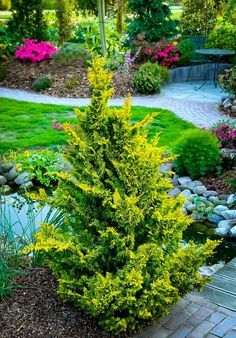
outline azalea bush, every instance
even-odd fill
[[[148,126],[157,114],[147,115],[143,121],[131,124],[131,105],[129,97],[121,109],[108,107],[108,102],[114,91],[111,87],[112,75],[107,71],[105,58],[95,58],[87,73],[92,89],[91,103],[84,111],[76,110],[78,125],[64,124],[64,130],[70,134],[69,145],[65,153],[66,159],[71,163],[72,171],[65,173],[58,173],[59,185],[52,197],[42,190],[31,198],[43,201],[66,214],[62,225],[43,223],[35,237],[37,241],[24,250],[44,253],[58,282],[58,292],[65,301],[72,301],[79,308],[96,319],[103,328],[116,334],[133,331],[143,327],[157,318],[167,314],[170,306],[180,300],[187,293],[196,288],[200,289],[208,280],[198,273],[199,268],[218,244],[209,240],[203,245],[188,244],[183,246],[182,233],[191,222],[191,218],[182,213],[183,198],[179,196],[175,198],[167,193],[172,186],[170,179],[159,172],[160,165],[173,160],[172,156],[164,156],[164,149],[157,147],[158,135],[148,142]]]
[[[44,41],[38,42],[37,40],[23,39],[24,45],[20,46],[18,46],[16,51],[15,53],[15,57],[20,60],[26,62],[37,63],[46,60],[50,59],[56,52],[57,54],[57,48],[51,43]]]
[[[216,136],[218,139],[220,143],[221,148],[223,148],[236,149],[236,122],[232,121],[233,122],[229,121],[223,120],[219,122],[212,127],[212,131]]]
[[[159,63],[159,64],[168,68],[172,68],[178,62],[179,58],[179,53],[174,40],[171,44],[169,41],[165,40],[160,41],[156,43],[151,44],[144,40],[142,36],[139,36],[139,39],[137,40],[132,41],[132,44],[133,50],[138,50],[137,60],[140,62],[146,62],[146,61]]]

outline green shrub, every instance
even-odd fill
[[[77,76],[73,75],[75,76],[73,76],[68,80],[65,82],[65,87],[70,90],[77,86],[78,82],[78,80]]]
[[[42,4],[41,0],[25,0],[22,3],[22,0],[12,0],[12,9],[13,13],[12,18],[9,22],[9,28],[11,32],[18,34],[21,38],[25,38],[43,40],[47,40],[47,30],[46,23],[43,16],[43,11]]]
[[[11,0],[0,0],[0,10],[9,10],[11,7]]]
[[[179,49],[180,58],[178,62],[177,60],[177,64],[180,66],[187,66],[190,64],[190,60],[191,60],[193,56],[195,51],[195,47],[193,41],[189,38],[185,38],[180,41],[178,45],[178,51]]]
[[[133,78],[133,82],[135,90],[140,93],[147,94],[151,93],[160,92],[161,85],[163,82],[163,78],[162,80],[161,75],[160,66],[156,64],[148,63],[143,63],[145,64],[141,65],[134,75]]]
[[[62,63],[67,64],[73,63],[75,61],[79,59],[84,60],[88,59],[89,57],[89,55],[87,51],[82,47],[78,44],[76,43],[67,42],[60,48],[59,52],[54,55],[54,59],[55,59]]]
[[[206,47],[209,48],[214,48],[227,49],[235,51],[236,49],[236,26],[228,22],[220,21],[215,27],[209,35],[207,41]]]
[[[7,76],[7,66],[3,63],[1,63],[0,66],[0,81],[6,80],[5,79]]]
[[[192,243],[183,247],[182,232],[191,222],[190,217],[185,216],[182,211],[183,200],[179,195],[176,199],[168,196],[167,192],[171,187],[170,178],[163,176],[158,169],[161,164],[170,161],[172,157],[163,158],[164,150],[156,146],[157,136],[149,143],[147,127],[155,115],[148,116],[142,121],[132,125],[129,98],[121,109],[107,107],[108,101],[114,90],[110,87],[112,76],[105,68],[106,59],[95,58],[89,71],[89,80],[92,87],[92,97],[90,105],[84,112],[76,110],[76,114],[79,120],[77,125],[65,124],[63,129],[70,134],[69,145],[65,155],[74,169],[70,172],[58,174],[59,185],[52,198],[42,190],[36,200],[46,201],[59,210],[63,210],[65,215],[63,227],[44,223],[36,236],[36,243],[29,246],[26,250],[44,253],[59,283],[58,291],[65,301],[73,301],[76,306],[97,319],[104,328],[117,334],[138,329],[167,313],[169,306],[179,301],[182,296],[195,288],[200,288],[207,280],[198,273],[199,268],[216,247],[216,243],[208,240],[203,246]]]
[[[215,0],[183,0],[183,10],[181,18],[182,22],[182,26],[183,32],[185,36],[207,36],[214,26],[216,21],[217,13],[215,6]]]
[[[219,154],[219,144],[217,138],[209,132],[200,130],[192,130],[186,132],[176,145],[175,152],[178,156],[175,161],[175,167],[177,172],[181,175],[187,174],[194,178],[198,178],[205,175],[215,172],[220,161]]]
[[[65,42],[69,40],[71,36],[72,24],[71,18],[74,5],[73,6],[73,1],[69,0],[57,0],[56,5],[56,15],[58,20],[59,32],[59,44],[61,45]]]
[[[56,0],[42,0],[42,6],[45,11],[45,9],[48,10],[55,10],[56,8]]]
[[[132,19],[129,19],[128,33],[131,40],[137,40],[140,34],[144,36],[146,41],[151,42],[156,42],[166,38],[172,37],[176,34],[177,30],[176,28],[177,22],[171,19],[171,12],[167,4],[164,4],[162,0],[128,0],[128,8],[131,12],[133,14]]]
[[[219,76],[219,81],[224,90],[230,94],[236,96],[236,65],[229,69],[225,69],[225,73]]]
[[[51,79],[46,76],[40,76],[35,80],[33,81],[32,86],[35,91],[39,91],[49,88],[51,85]]]

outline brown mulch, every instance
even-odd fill
[[[103,338],[112,336],[102,331],[97,322],[89,317],[82,313],[70,304],[64,303],[60,300],[56,292],[56,283],[49,270],[42,268],[27,268],[28,274],[18,275],[15,279],[17,284],[22,286],[15,289],[13,296],[3,299],[0,303],[0,337],[3,338],[91,338]]]
[[[12,58],[6,62],[8,74],[5,80],[0,82],[0,86],[23,89],[29,91],[33,91],[32,84],[33,81],[40,76],[48,76],[52,81],[51,87],[40,92],[42,93],[59,97],[90,97],[91,89],[88,82],[87,73],[87,66],[83,60],[78,60],[70,64],[64,64],[54,59],[36,64],[31,64],[23,63],[13,58]],[[115,90],[114,97],[123,97],[128,95],[128,93],[133,93],[132,84],[132,70],[128,74],[120,73],[121,72],[114,73],[113,84]],[[73,88],[69,89],[67,85],[72,77],[77,77],[78,83]]]
[[[231,170],[224,171],[221,175],[213,175],[209,177],[203,177],[199,180],[207,187],[208,190],[214,190],[218,192],[220,194],[228,194],[235,193],[236,181],[236,167]]]

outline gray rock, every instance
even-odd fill
[[[203,208],[206,207],[205,203],[204,202],[199,200],[197,203],[195,203],[197,209]]]
[[[159,167],[159,171],[164,174],[168,174],[171,170],[172,171],[173,166],[172,163],[164,163]]]
[[[14,181],[17,185],[22,185],[22,184],[31,180],[32,176],[29,172],[22,172],[24,173],[19,174]]]
[[[18,175],[19,174],[16,168],[14,166],[10,171],[4,174],[4,176],[7,180],[8,181],[13,181]]]
[[[217,206],[213,209],[213,213],[217,215],[222,216],[222,212],[226,211],[227,209],[228,211],[228,207],[223,205],[219,205]]]
[[[168,192],[168,195],[171,196],[177,197],[181,192],[182,191],[178,188],[174,188]]]
[[[199,200],[205,203],[208,202],[207,198],[202,196],[198,198],[200,199]]]
[[[178,186],[179,184],[178,180],[179,176],[178,175],[174,175],[171,181],[173,182],[171,183],[175,186]]]
[[[224,108],[228,109],[232,107],[232,104],[230,98],[228,98],[224,100],[223,104]]]
[[[229,205],[233,205],[232,204],[236,203],[236,194],[233,194],[229,195],[229,196],[227,200],[227,204]]]
[[[183,207],[182,212],[186,215],[188,215],[188,211],[184,208]]]
[[[228,210],[223,212],[222,211],[222,215],[225,219],[229,220],[228,219],[232,220],[236,218],[236,210]]]
[[[223,220],[219,222],[218,227],[219,228],[225,228],[226,230],[230,230],[232,226],[231,224],[231,220]]]
[[[208,215],[207,218],[209,222],[213,223],[218,225],[220,221],[224,220],[224,218],[218,215]]]
[[[192,202],[194,202],[197,197],[198,199],[198,195],[197,194],[193,194],[189,196],[188,200]]]
[[[203,215],[196,212],[193,212],[191,216],[193,219],[197,221],[204,220],[205,218]]]
[[[226,201],[221,200],[216,196],[211,196],[210,198],[209,196],[209,201],[213,203],[213,204],[217,206],[218,205],[226,205]]]
[[[12,162],[4,162],[6,163],[2,163],[0,166],[0,169],[1,173],[5,173],[10,171],[14,166],[14,163]]]
[[[234,113],[236,113],[236,105],[233,105],[231,108],[231,112]]]
[[[1,187],[1,193],[7,193],[11,191],[11,187],[9,185],[5,185]]]
[[[230,230],[229,233],[230,237],[236,238],[236,219],[234,220],[232,220],[230,221],[233,226]]]
[[[203,185],[200,181],[196,180],[195,181],[189,182],[183,185],[186,189],[188,189],[192,190],[197,186]]]
[[[32,181],[28,181],[24,183],[22,183],[19,187],[19,189],[23,190],[27,190],[33,187],[34,185]]]
[[[191,213],[192,212],[196,209],[196,205],[189,201],[186,201],[189,203],[185,206],[187,210],[187,211]]]
[[[224,228],[216,228],[215,230],[214,228],[214,233],[219,236],[226,237],[228,234],[228,230],[227,230]]]
[[[7,180],[4,176],[0,175],[0,186],[5,185],[7,182]]]
[[[191,191],[188,189],[186,189],[181,192],[182,197],[187,198],[191,195]]]
[[[202,195],[207,189],[205,186],[201,185],[200,186],[196,186],[192,189],[195,194]]]
[[[211,190],[208,190],[204,192],[203,195],[204,197],[208,198],[212,196],[216,196],[219,194],[215,191]]]
[[[178,178],[178,183],[179,181],[180,185],[184,185],[193,181],[192,180],[190,177],[186,176],[184,177],[182,177]]]

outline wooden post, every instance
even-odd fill
[[[103,0],[97,0],[98,2],[98,13],[99,17],[100,33],[102,49],[103,55],[105,55],[107,50],[106,47],[106,43],[105,26],[105,1]]]

